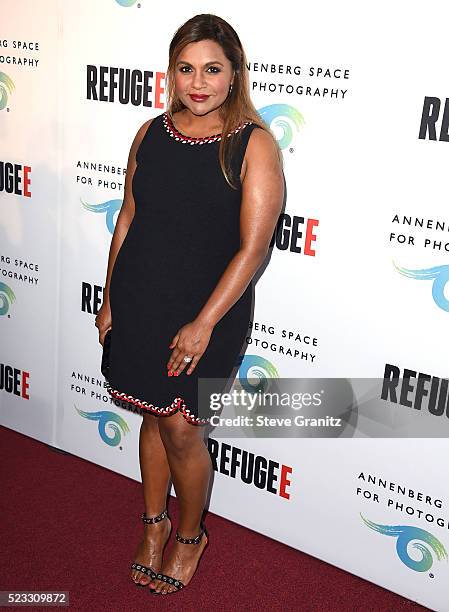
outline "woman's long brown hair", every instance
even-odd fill
[[[236,32],[231,25],[221,18],[212,14],[198,14],[187,21],[176,30],[169,47],[169,63],[167,71],[167,111],[170,117],[185,107],[175,92],[175,74],[177,58],[186,45],[203,40],[212,40],[220,45],[225,55],[230,62],[235,73],[232,90],[218,111],[223,124],[222,134],[228,134],[246,121],[250,121],[266,131],[272,137],[277,149],[279,158],[282,164],[282,155],[276,139],[271,130],[261,118],[250,98],[249,79],[246,56],[239,38]],[[229,185],[233,188],[237,188],[233,181],[232,169],[228,162],[232,156],[243,130],[239,131],[229,137],[221,138],[219,150],[219,162],[225,178]]]

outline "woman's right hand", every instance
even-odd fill
[[[112,318],[110,305],[107,303],[103,303],[96,317],[95,321],[95,325],[99,331],[99,343],[103,346],[105,334],[112,326]]]

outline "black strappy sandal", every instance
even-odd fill
[[[154,580],[157,576],[156,572],[150,567],[134,561],[130,567],[150,576]],[[156,523],[164,519],[168,518],[167,509],[155,517],[147,517],[145,511],[141,516],[143,522],[147,524],[151,524]],[[143,584],[138,581],[133,580],[136,586],[143,587],[148,587],[149,583]],[[170,534],[168,535],[167,542],[169,541]]]
[[[158,573],[151,577],[154,579],[158,579],[176,587],[176,591],[169,591],[164,594],[170,594],[175,593],[182,589],[185,586],[182,581],[179,580],[174,577],[166,575],[161,573]],[[177,529],[175,539],[181,543],[188,544],[200,544],[203,534],[208,538],[208,533],[205,527],[201,525],[201,530],[199,534],[193,538],[184,538],[180,536]],[[163,594],[150,587],[150,592],[156,594],[160,595]],[[208,540],[205,546],[202,552],[205,550],[208,544]],[[197,569],[202,556],[201,556],[197,564]]]

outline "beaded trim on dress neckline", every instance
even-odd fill
[[[163,113],[163,120],[164,126],[168,134],[177,141],[193,145],[196,144],[201,144],[216,142],[221,140],[222,134],[217,134],[204,137],[190,137],[181,133],[176,129],[169,116],[167,111]],[[246,121],[228,134],[228,137],[244,128],[244,127],[253,122],[249,121]]]

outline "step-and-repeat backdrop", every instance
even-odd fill
[[[196,13],[209,12],[222,16],[235,27],[246,49],[253,102],[278,139],[283,152],[287,197],[268,266],[257,282],[254,314],[235,384],[242,385],[247,377],[383,377],[388,364],[408,378],[407,400],[397,407],[419,419],[431,410],[436,426],[447,436],[448,420],[447,393],[449,322],[449,211],[446,200],[449,111],[446,50],[448,7],[442,2],[432,2],[432,18],[414,3],[381,1],[373,5],[352,1],[244,5],[236,0],[163,4],[146,0],[56,1],[2,0],[0,38],[0,414],[1,424],[140,481],[138,441],[141,416],[122,409],[106,392],[100,369],[101,348],[93,321],[102,301],[110,242],[122,200],[127,155],[139,125],[165,110],[165,79],[169,40],[178,26]],[[448,610],[449,492],[447,465],[449,446],[445,438],[373,439],[358,431],[339,439],[225,438],[210,436],[209,447],[215,468],[210,510],[437,610]],[[412,401],[419,380],[431,380],[433,392],[420,403]]]

